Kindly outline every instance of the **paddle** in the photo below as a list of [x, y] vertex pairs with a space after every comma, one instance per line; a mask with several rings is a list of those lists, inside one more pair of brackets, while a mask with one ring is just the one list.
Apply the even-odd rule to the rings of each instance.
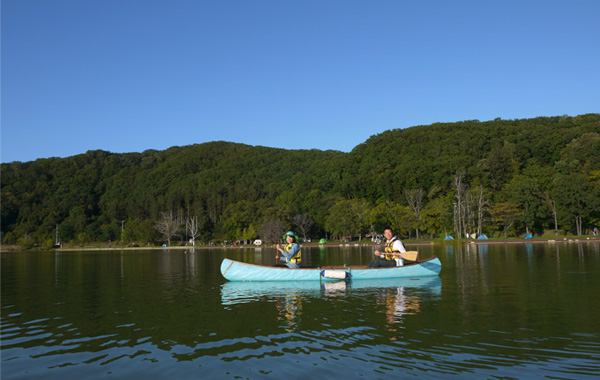
[[275, 266], [277, 266], [279, 262], [280, 257], [279, 254], [280, 250], [280, 246], [278, 243], [276, 246]]
[[[399, 256], [405, 260], [415, 262], [419, 261], [418, 260], [419, 252], [417, 251], [408, 251], [404, 252], [399, 252], [398, 254], [394, 253], [394, 256]], [[386, 256], [385, 255], [385, 253], [380, 253], [380, 257]]]
[[407, 251], [406, 252], [402, 252], [401, 251], [400, 256], [405, 260], [416, 262], [418, 261], [419, 252], [417, 251]]

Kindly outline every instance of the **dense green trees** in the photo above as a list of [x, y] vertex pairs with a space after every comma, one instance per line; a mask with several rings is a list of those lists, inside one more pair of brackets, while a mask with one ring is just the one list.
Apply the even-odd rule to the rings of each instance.
[[[520, 235], [529, 232], [538, 234], [547, 229], [582, 234], [600, 223], [600, 114], [588, 114], [574, 117], [545, 117], [519, 120], [469, 121], [437, 124], [387, 131], [371, 137], [348, 153], [312, 150], [287, 150], [218, 142], [124, 154], [95, 151], [63, 159], [52, 158], [2, 164], [2, 239], [3, 243], [44, 244], [54, 240], [57, 227], [61, 241], [118, 241], [141, 244], [188, 241], [191, 237], [186, 221], [195, 220], [196, 240], [255, 239], [268, 232], [274, 240], [282, 229], [304, 229], [307, 237], [340, 236], [358, 237], [389, 225], [405, 237], [414, 237], [420, 232], [429, 236], [442, 236], [453, 233], [458, 237], [474, 233]], [[165, 215], [176, 215], [175, 226], [166, 226]]]

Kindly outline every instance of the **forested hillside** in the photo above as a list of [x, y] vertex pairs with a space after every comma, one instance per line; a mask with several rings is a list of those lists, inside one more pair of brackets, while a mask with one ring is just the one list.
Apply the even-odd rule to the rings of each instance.
[[284, 230], [292, 228], [309, 237], [362, 235], [390, 224], [403, 237], [480, 234], [512, 236], [558, 230], [581, 235], [600, 223], [600, 113], [572, 117], [544, 117], [518, 120], [470, 121], [436, 124], [389, 131], [373, 136], [349, 153], [333, 151], [278, 149], [224, 142], [214, 142], [140, 153], [117, 154], [103, 151], [92, 151], [72, 157], [40, 159], [31, 162], [2, 164], [2, 241], [26, 246], [34, 244], [50, 246], [55, 242], [57, 229], [60, 242], [121, 241], [138, 244], [178, 244], [191, 238], [201, 241], [263, 238], [272, 242]]

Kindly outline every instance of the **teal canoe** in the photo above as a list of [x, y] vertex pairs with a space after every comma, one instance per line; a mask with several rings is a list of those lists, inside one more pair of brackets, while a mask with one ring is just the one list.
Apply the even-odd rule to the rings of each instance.
[[434, 255], [429, 259], [399, 267], [380, 268], [352, 267], [340, 267], [306, 268], [292, 269], [284, 267], [267, 266], [245, 263], [225, 258], [221, 264], [221, 272], [224, 278], [230, 281], [321, 281], [347, 279], [359, 280], [370, 279], [419, 278], [417, 277], [438, 276], [441, 270], [441, 261]]

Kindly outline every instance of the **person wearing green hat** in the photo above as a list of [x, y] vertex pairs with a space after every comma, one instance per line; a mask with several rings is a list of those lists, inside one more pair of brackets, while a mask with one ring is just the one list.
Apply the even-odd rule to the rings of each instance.
[[288, 231], [283, 237], [287, 244], [283, 247], [278, 244], [276, 248], [278, 252], [275, 259], [284, 261], [289, 268], [300, 268], [301, 258], [301, 252], [300, 247], [298, 243], [299, 237], [292, 231]]

